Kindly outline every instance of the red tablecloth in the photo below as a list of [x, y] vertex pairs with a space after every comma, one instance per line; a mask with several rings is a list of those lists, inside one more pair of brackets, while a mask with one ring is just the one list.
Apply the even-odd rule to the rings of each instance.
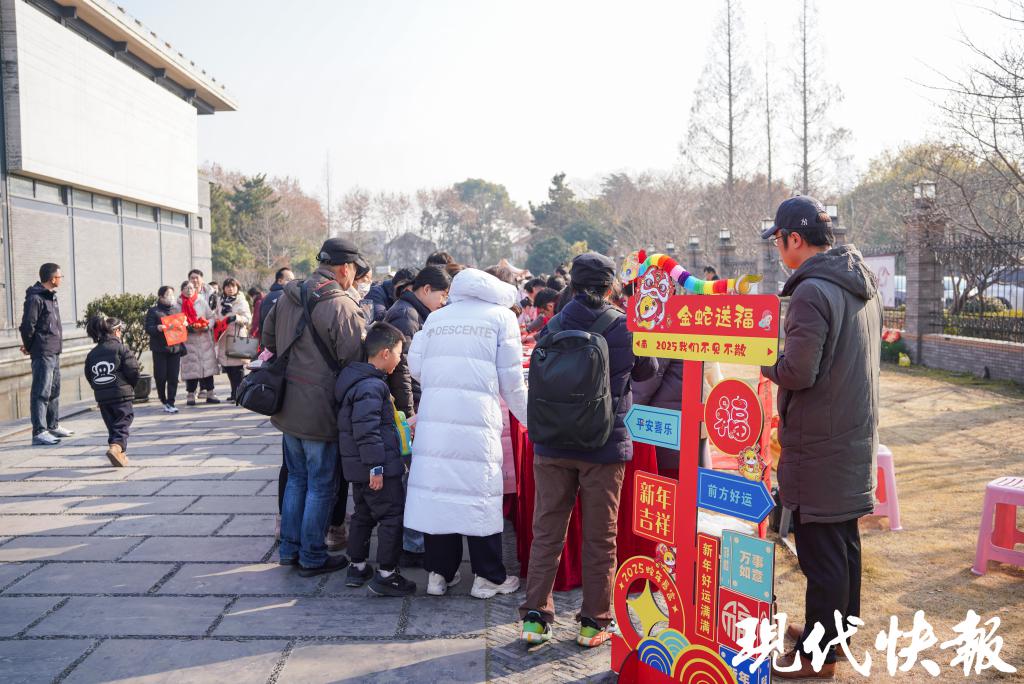
[[[516, 531], [517, 556], [520, 561], [520, 576], [526, 578], [533, 535], [533, 516], [535, 497], [535, 484], [533, 472], [534, 451], [526, 431], [513, 416], [511, 420], [512, 446], [515, 457], [517, 490], [511, 516]], [[634, 442], [634, 459], [627, 464], [621, 498], [617, 542], [619, 563], [633, 555], [654, 555], [655, 543], [632, 534], [633, 473], [639, 470], [657, 473], [657, 461], [654, 447]], [[580, 505], [578, 498], [568, 526], [567, 539], [557, 571], [554, 589], [558, 591], [566, 591], [582, 586], [581, 543], [582, 539]]]

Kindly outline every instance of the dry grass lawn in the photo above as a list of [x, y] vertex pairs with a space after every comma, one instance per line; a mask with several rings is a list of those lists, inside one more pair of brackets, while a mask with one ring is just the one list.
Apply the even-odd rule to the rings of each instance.
[[[964, 675], [948, 666], [954, 652], [935, 647], [926, 653], [943, 668], [940, 677], [932, 679], [918, 664], [908, 673], [898, 672], [895, 681], [1024, 681], [1024, 569], [991, 562], [988, 573], [980, 578], [971, 573], [985, 486], [990, 480], [1007, 475], [1024, 476], [1024, 392], [1009, 387], [954, 379], [931, 372], [886, 366], [882, 375], [881, 442], [893, 450], [904, 531], [889, 532], [887, 519], [870, 517], [862, 520], [864, 631], [855, 638], [855, 653], [872, 652], [871, 681], [889, 681], [884, 654], [874, 650], [874, 635], [887, 627], [890, 616], [898, 617], [901, 629], [909, 629], [915, 612], [923, 609], [940, 642], [954, 637], [951, 629], [972, 609], [985, 620], [996, 615], [1003, 621], [997, 633], [1004, 639], [1002, 658], [1020, 671], [1012, 675]], [[802, 623], [804, 581], [795, 557], [781, 545], [777, 550], [776, 590], [781, 610]], [[839, 682], [866, 681], [847, 664], [838, 666]], [[1018, 527], [1024, 528], [1022, 511], [1018, 512]], [[749, 375], [738, 368], [729, 368], [736, 375]]]

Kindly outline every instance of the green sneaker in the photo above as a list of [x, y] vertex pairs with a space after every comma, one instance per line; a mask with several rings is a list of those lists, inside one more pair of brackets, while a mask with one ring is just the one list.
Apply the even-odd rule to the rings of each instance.
[[582, 617], [581, 622], [580, 631], [576, 642], [581, 646], [589, 648], [600, 646], [611, 638], [612, 634], [617, 634], [618, 630], [614, 620], [602, 629], [592, 618]]
[[550, 626], [544, 621], [539, 612], [535, 611], [529, 611], [523, 620], [523, 624], [521, 636], [521, 640], [529, 644], [539, 644], [544, 643], [550, 640], [552, 636]]

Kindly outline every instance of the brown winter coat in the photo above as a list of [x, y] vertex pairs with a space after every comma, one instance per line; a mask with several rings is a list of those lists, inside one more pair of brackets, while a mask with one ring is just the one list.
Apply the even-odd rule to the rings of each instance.
[[[335, 376], [315, 344], [311, 332], [305, 329], [292, 348], [286, 375], [287, 383], [282, 410], [272, 417], [272, 424], [284, 433], [303, 439], [331, 442], [337, 441], [336, 414], [333, 405]], [[313, 308], [311, 318], [314, 326], [327, 348], [341, 366], [360, 359], [362, 339], [365, 333], [364, 314], [351, 292], [336, 290], [327, 293]], [[261, 334], [263, 345], [276, 354], [284, 351], [292, 341], [302, 314], [300, 295], [301, 281], [295, 280], [286, 285], [284, 293], [270, 311]], [[308, 280], [310, 294], [335, 280], [328, 268], [320, 268]]]
[[791, 297], [785, 320], [785, 350], [774, 366], [761, 368], [764, 375], [780, 386], [778, 397], [782, 454], [779, 466], [780, 495], [784, 506], [799, 511], [801, 522], [840, 523], [872, 513], [876, 479], [876, 453], [878, 444], [879, 386], [882, 309], [874, 277], [855, 248], [845, 244], [806, 260], [788, 280], [781, 294]]

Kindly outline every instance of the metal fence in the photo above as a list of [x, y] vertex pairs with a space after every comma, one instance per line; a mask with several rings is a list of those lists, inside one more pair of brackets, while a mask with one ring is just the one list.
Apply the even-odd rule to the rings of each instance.
[[945, 334], [1024, 343], [1024, 238], [995, 237], [957, 233], [948, 235], [940, 242], [931, 246], [941, 267], [943, 278], [943, 307], [941, 325]]

